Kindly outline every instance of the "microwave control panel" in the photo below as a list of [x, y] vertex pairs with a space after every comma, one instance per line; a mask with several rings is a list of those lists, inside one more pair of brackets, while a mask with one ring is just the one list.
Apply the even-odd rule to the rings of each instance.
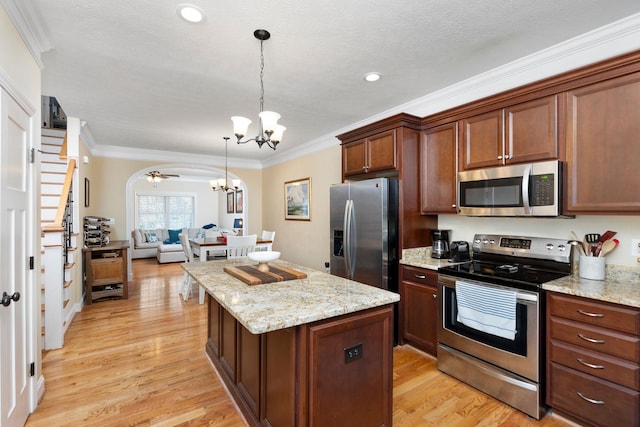
[[545, 174], [541, 175], [536, 175], [532, 176], [532, 185], [531, 206], [545, 206], [554, 205], [554, 198], [555, 178], [555, 174]]

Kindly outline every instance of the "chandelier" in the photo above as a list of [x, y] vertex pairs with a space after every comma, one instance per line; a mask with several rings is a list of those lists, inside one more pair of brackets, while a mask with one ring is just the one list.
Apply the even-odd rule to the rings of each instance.
[[263, 81], [264, 71], [264, 54], [263, 43], [270, 38], [270, 33], [266, 30], [262, 29], [254, 30], [254, 37], [260, 41], [260, 111], [259, 115], [260, 127], [260, 133], [254, 138], [243, 141], [241, 140], [247, 133], [251, 120], [247, 118], [239, 116], [235, 116], [231, 117], [234, 127], [234, 133], [237, 138], [237, 144], [243, 144], [252, 141], [256, 141], [260, 149], [264, 143], [275, 151], [276, 145], [280, 142], [286, 127], [276, 124], [281, 116], [277, 112], [263, 110], [264, 104], [264, 85]]
[[227, 149], [229, 137], [222, 137], [225, 141], [225, 177], [220, 179], [210, 181], [210, 185], [213, 191], [221, 191], [228, 192], [229, 190], [234, 191], [239, 190], [240, 184], [240, 180], [236, 179], [232, 179], [232, 187], [228, 187], [228, 164]]

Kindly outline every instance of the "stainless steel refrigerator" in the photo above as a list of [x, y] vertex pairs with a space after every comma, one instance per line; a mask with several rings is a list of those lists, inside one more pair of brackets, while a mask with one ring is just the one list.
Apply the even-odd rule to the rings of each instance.
[[397, 276], [398, 248], [398, 180], [389, 178], [377, 178], [334, 185], [330, 187], [330, 225], [331, 241], [330, 270], [332, 274], [395, 292], [398, 291]]

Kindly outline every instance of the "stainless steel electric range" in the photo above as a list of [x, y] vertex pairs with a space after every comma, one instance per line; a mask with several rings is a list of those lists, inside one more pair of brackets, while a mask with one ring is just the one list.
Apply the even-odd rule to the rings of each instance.
[[541, 284], [571, 274], [572, 252], [567, 240], [549, 238], [476, 234], [472, 243], [473, 260], [469, 262], [440, 268], [438, 284], [439, 312], [438, 339], [438, 369], [487, 393], [537, 419], [544, 415], [544, 383], [545, 301]]

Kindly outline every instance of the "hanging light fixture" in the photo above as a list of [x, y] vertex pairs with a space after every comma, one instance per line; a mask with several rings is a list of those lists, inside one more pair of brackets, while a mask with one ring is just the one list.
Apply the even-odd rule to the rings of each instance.
[[228, 187], [228, 161], [227, 150], [229, 137], [222, 137], [225, 141], [225, 177], [220, 179], [210, 181], [210, 185], [213, 191], [222, 191], [227, 192], [230, 190], [235, 192], [239, 189], [241, 181], [237, 179], [232, 179], [232, 187]]
[[263, 43], [270, 38], [270, 33], [266, 30], [262, 29], [254, 30], [254, 37], [260, 41], [260, 111], [259, 115], [260, 127], [260, 132], [255, 138], [242, 141], [241, 140], [247, 133], [251, 120], [247, 118], [239, 116], [235, 116], [231, 117], [234, 127], [234, 133], [237, 138], [238, 144], [242, 144], [252, 141], [256, 141], [260, 148], [266, 143], [271, 148], [275, 150], [277, 145], [281, 140], [286, 127], [276, 124], [281, 116], [277, 112], [263, 110], [264, 104], [264, 86], [263, 82], [264, 70], [264, 56]]

